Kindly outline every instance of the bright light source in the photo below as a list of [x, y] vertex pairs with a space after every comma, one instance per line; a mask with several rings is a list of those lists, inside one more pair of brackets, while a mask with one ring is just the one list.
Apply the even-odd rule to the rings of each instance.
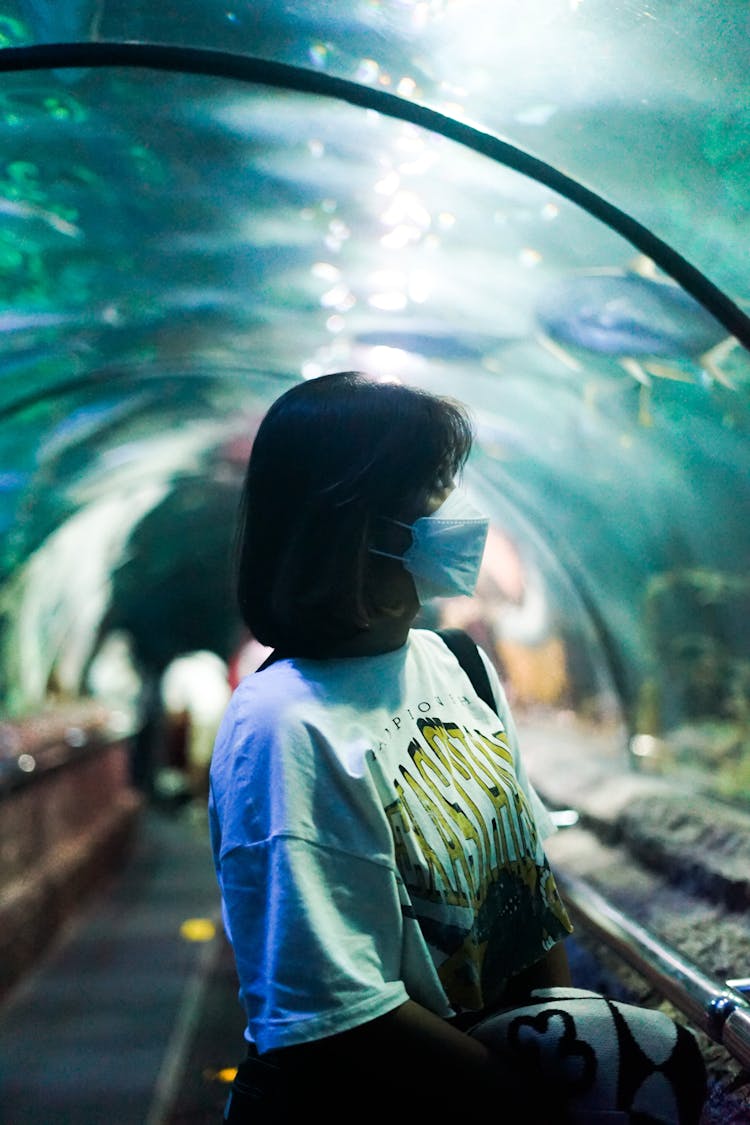
[[375, 293], [368, 298], [368, 304], [373, 307], [385, 311], [402, 311], [406, 306], [408, 301], [404, 293], [392, 291], [392, 292]]
[[210, 919], [204, 918], [191, 918], [185, 920], [180, 927], [180, 934], [184, 940], [191, 942], [207, 942], [212, 940], [216, 934], [216, 926]]
[[340, 269], [332, 264], [324, 261], [318, 261], [311, 268], [311, 274], [317, 278], [331, 283], [339, 280], [340, 276]]
[[238, 1068], [234, 1067], [226, 1067], [216, 1072], [215, 1077], [217, 1080], [223, 1083], [230, 1084], [234, 1079], [236, 1077]]
[[378, 62], [372, 59], [362, 59], [359, 64], [355, 73], [355, 81], [364, 84], [372, 84], [378, 81], [380, 74], [380, 68]]
[[529, 268], [531, 268], [539, 264], [542, 260], [542, 255], [536, 250], [528, 247], [521, 250], [519, 254], [519, 260], [522, 266]]
[[387, 249], [399, 250], [405, 247], [411, 242], [415, 242], [419, 240], [422, 233], [419, 228], [406, 224], [402, 224], [393, 228], [388, 234], [383, 236], [380, 240], [380, 245]]
[[642, 757], [652, 756], [658, 752], [659, 746], [659, 740], [651, 735], [640, 734], [631, 738], [630, 743], [630, 750], [635, 756]]
[[344, 283], [340, 283], [333, 287], [321, 296], [320, 303], [323, 307], [341, 309], [344, 304], [348, 300], [350, 293], [348, 286]]
[[397, 192], [400, 186], [400, 177], [397, 172], [391, 171], [376, 183], [373, 190], [378, 194], [385, 195], [392, 195]]
[[405, 223], [427, 230], [431, 224], [431, 216], [428, 210], [420, 199], [415, 193], [403, 191], [397, 191], [393, 197], [389, 205], [380, 217], [382, 224], [392, 227]]
[[577, 811], [573, 809], [564, 809], [550, 812], [550, 816], [555, 826], [559, 828], [575, 826], [579, 820], [579, 815]]
[[411, 358], [407, 352], [401, 349], [382, 345], [376, 345], [370, 350], [370, 362], [373, 368], [378, 370], [382, 373], [391, 373], [398, 370], [403, 370], [404, 366]]

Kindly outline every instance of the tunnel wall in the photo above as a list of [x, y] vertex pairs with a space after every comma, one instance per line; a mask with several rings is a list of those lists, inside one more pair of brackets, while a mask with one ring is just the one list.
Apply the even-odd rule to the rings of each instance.
[[79, 913], [87, 897], [118, 869], [128, 854], [143, 798], [129, 785], [130, 741], [59, 723], [55, 731], [49, 723], [42, 739], [22, 724], [4, 724], [2, 733], [6, 742], [12, 735], [25, 743], [14, 767], [0, 773], [0, 1001], [56, 938], [62, 927]]

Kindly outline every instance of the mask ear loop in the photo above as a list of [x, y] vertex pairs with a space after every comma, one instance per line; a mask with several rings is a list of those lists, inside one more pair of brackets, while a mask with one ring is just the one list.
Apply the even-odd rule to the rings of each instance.
[[390, 558], [399, 561], [403, 561], [403, 556], [393, 554], [386, 552], [373, 548], [368, 548], [368, 552], [377, 556]]
[[[404, 555], [397, 555], [369, 547], [368, 552], [377, 556], [390, 558], [399, 561], [403, 561]], [[409, 524], [389, 517], [381, 517], [394, 524], [413, 532], [413, 524]]]

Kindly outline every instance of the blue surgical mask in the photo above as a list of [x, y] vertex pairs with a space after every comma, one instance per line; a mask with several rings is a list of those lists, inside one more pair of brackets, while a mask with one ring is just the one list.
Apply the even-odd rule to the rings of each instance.
[[403, 555], [398, 556], [370, 548], [373, 554], [399, 559], [413, 578], [418, 598], [422, 604], [430, 598], [474, 594], [489, 527], [489, 520], [474, 508], [460, 489], [454, 489], [443, 503], [431, 515], [418, 518], [412, 525], [396, 520], [391, 521], [411, 531], [412, 543]]

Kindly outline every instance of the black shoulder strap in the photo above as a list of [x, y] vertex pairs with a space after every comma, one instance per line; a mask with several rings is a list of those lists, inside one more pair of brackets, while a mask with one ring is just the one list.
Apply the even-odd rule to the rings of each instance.
[[261, 672], [271, 665], [279, 660], [284, 658], [283, 654], [278, 649], [274, 649], [264, 660], [255, 671], [255, 673]]
[[444, 629], [436, 631], [438, 635], [452, 652], [471, 682], [477, 695], [494, 711], [497, 707], [486, 668], [475, 643], [467, 633], [460, 629]]

